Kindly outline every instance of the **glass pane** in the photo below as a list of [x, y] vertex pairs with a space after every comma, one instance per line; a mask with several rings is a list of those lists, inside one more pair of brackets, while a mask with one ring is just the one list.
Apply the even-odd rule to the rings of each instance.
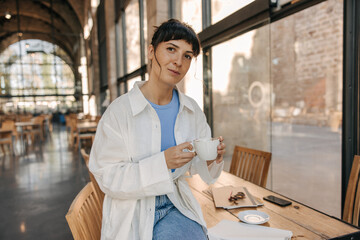
[[132, 0], [125, 10], [126, 26], [126, 45], [127, 67], [127, 73], [130, 73], [139, 68], [141, 63], [140, 48], [140, 40], [139, 11], [139, 7], [138, 0]]
[[212, 70], [213, 92], [213, 126], [214, 136], [223, 136], [226, 142], [227, 150], [225, 156], [225, 169], [229, 169], [234, 146], [238, 145], [265, 151], [270, 151], [270, 139], [268, 135], [269, 129], [270, 96], [269, 55], [269, 27], [268, 25], [212, 47]]
[[202, 7], [201, 0], [181, 0], [179, 1], [175, 1], [175, 7], [174, 5], [175, 11], [175, 18], [179, 19], [182, 21], [187, 23], [192, 26], [197, 33], [199, 33], [202, 29]]
[[133, 87], [135, 83], [135, 82], [140, 81], [141, 81], [141, 77], [139, 76], [134, 78], [133, 78], [129, 80], [127, 80], [127, 90], [130, 91]]
[[199, 106], [203, 109], [203, 85], [204, 87], [203, 80], [203, 60], [202, 62], [203, 57], [201, 53], [196, 59], [193, 59], [190, 68], [187, 73], [183, 80], [179, 85], [180, 90], [187, 95], [191, 97], [197, 102]]
[[329, 214], [340, 217], [341, 207], [341, 178], [342, 106], [343, 24], [343, 1], [326, 1], [312, 7], [271, 24], [271, 77], [273, 85], [272, 130], [272, 185], [274, 190]]
[[235, 12], [236, 11], [244, 7], [254, 1], [255, 0], [211, 0], [211, 20], [212, 24], [214, 24], [219, 21]]

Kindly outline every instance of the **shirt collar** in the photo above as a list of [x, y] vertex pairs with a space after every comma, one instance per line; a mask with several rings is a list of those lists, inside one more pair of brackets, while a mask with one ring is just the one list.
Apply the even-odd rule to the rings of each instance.
[[[151, 106], [142, 93], [140, 89], [140, 88], [144, 83], [145, 85], [145, 81], [139, 81], [134, 84], [133, 90], [132, 88], [129, 92], [129, 96], [130, 104], [133, 115], [134, 116], [138, 114], [143, 111], [146, 107], [147, 106]], [[179, 91], [179, 90], [176, 85], [175, 88], [178, 91], [179, 95], [180, 106], [179, 111], [180, 112], [182, 111], [184, 107], [188, 108], [189, 110], [194, 112], [194, 108], [189, 98]]]

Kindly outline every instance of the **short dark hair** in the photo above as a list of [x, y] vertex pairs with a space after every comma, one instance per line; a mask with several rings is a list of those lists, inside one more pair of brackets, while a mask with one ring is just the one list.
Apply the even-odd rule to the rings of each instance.
[[155, 31], [151, 43], [156, 51], [158, 44], [162, 42], [166, 42], [172, 40], [184, 40], [188, 43], [192, 45], [193, 53], [195, 57], [199, 55], [200, 51], [200, 41], [197, 35], [191, 26], [178, 20], [174, 19], [169, 19], [168, 21], [164, 22], [159, 26], [155, 27]]

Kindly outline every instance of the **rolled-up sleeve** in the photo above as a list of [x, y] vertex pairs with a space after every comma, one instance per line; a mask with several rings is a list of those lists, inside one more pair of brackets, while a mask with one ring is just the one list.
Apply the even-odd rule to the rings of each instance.
[[160, 195], [169, 193], [173, 191], [172, 179], [165, 161], [164, 153], [160, 152], [136, 161], [133, 160], [129, 153], [128, 144], [125, 142], [129, 139], [126, 135], [128, 131], [121, 131], [117, 119], [112, 113], [107, 111], [104, 115], [98, 126], [95, 139], [90, 154], [89, 168], [95, 177], [102, 191], [113, 198], [124, 199], [138, 199], [143, 197]]

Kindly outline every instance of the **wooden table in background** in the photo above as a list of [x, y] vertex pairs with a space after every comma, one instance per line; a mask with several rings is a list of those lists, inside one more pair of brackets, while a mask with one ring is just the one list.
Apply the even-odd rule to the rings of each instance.
[[25, 154], [26, 144], [26, 138], [24, 141], [24, 129], [28, 127], [35, 127], [33, 126], [40, 127], [41, 125], [42, 124], [31, 122], [16, 122], [15, 125], [16, 127], [20, 128], [21, 147], [22, 156], [26, 155]]
[[93, 133], [86, 133], [87, 136], [91, 136], [92, 140], [94, 138], [96, 129], [98, 124], [97, 122], [89, 121], [84, 121], [76, 124], [77, 130], [77, 140], [79, 151], [80, 154], [81, 146], [80, 141], [81, 135], [82, 133], [91, 131]]
[[[265, 212], [270, 216], [270, 220], [262, 226], [266, 226], [293, 231], [293, 239], [309, 239], [313, 240], [320, 239], [329, 239], [344, 236], [338, 239], [360, 239], [360, 229], [344, 222], [337, 218], [330, 216], [299, 203], [289, 199], [293, 203], [289, 206], [285, 207], [281, 207], [272, 203], [262, 200], [263, 196], [274, 195], [282, 198], [286, 198], [269, 190], [256, 185], [223, 171], [221, 175], [213, 187], [230, 186], [242, 186], [247, 188], [252, 195], [263, 202], [265, 206], [257, 207], [256, 210]], [[212, 199], [209, 195], [204, 192], [209, 186], [202, 181], [198, 174], [187, 180], [195, 197], [201, 205], [202, 210], [208, 229], [225, 219], [235, 221], [241, 221], [236, 216], [241, 211], [254, 209], [256, 208], [242, 208], [227, 210], [220, 208], [216, 208]]]

